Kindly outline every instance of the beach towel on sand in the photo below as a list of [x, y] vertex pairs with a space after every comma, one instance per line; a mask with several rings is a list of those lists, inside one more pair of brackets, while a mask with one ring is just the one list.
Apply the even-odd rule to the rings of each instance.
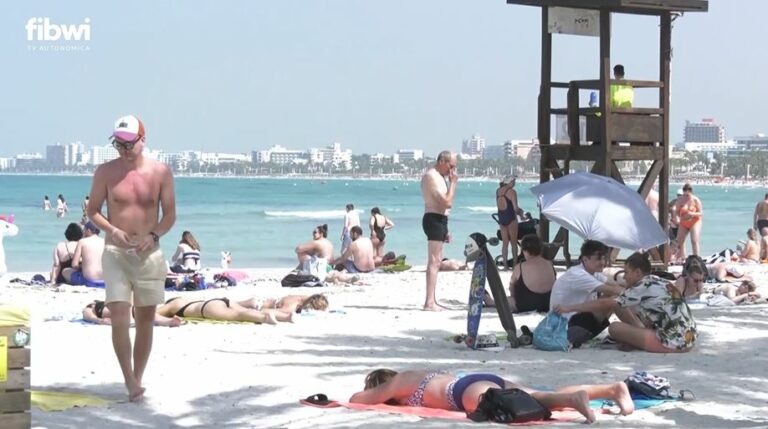
[[[324, 407], [336, 407], [340, 406], [354, 410], [364, 410], [395, 414], [415, 415], [424, 418], [440, 418], [445, 419], [470, 421], [464, 412], [437, 409], [422, 407], [396, 406], [384, 404], [367, 404], [349, 403], [333, 401], [328, 401], [329, 405]], [[510, 425], [539, 425], [562, 422], [582, 422], [585, 418], [575, 410], [567, 409], [552, 412], [552, 420], [514, 424]], [[640, 400], [633, 400], [636, 410], [648, 408], [667, 402], [666, 400]], [[590, 408], [607, 412], [604, 408], [611, 401], [598, 400], [590, 401]], [[304, 400], [303, 404], [310, 406]]]
[[43, 391], [37, 391], [33, 390], [31, 393], [31, 404], [36, 407], [45, 412], [60, 411], [76, 407], [96, 406], [97, 407], [108, 405], [114, 401], [112, 401], [91, 395], [65, 392]]

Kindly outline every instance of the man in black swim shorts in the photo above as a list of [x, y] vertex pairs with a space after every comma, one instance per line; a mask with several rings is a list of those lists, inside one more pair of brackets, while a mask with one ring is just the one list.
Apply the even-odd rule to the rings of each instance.
[[458, 178], [456, 170], [457, 155], [448, 150], [440, 152], [434, 166], [423, 175], [421, 183], [421, 189], [425, 204], [425, 213], [422, 220], [422, 226], [428, 241], [428, 256], [426, 276], [426, 298], [423, 309], [431, 311], [441, 310], [435, 299], [438, 272], [443, 254], [443, 244], [450, 240], [447, 224], [448, 220], [448, 215], [454, 199]]

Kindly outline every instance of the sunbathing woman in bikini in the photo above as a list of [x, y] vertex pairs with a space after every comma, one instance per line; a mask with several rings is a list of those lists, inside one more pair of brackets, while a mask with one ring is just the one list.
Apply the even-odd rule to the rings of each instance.
[[625, 382], [600, 385], [583, 385], [563, 387], [555, 392], [541, 392], [513, 383], [494, 374], [482, 373], [470, 373], [453, 375], [444, 371], [435, 371], [419, 370], [399, 372], [387, 369], [379, 369], [367, 374], [364, 391], [355, 393], [350, 399], [350, 403], [402, 405], [471, 412], [477, 408], [479, 397], [490, 388], [519, 389], [526, 391], [548, 409], [573, 408], [580, 412], [590, 423], [595, 421], [595, 414], [589, 406], [589, 400], [598, 398], [614, 400], [620, 408], [622, 416], [630, 414], [634, 411], [634, 405]]
[[[104, 325], [111, 325], [111, 314], [109, 309], [105, 305], [104, 301], [96, 300], [88, 304], [82, 311], [83, 319], [89, 322]], [[182, 323], [181, 319], [176, 316], [170, 317], [166, 317], [156, 313], [154, 323], [156, 326], [179, 327]]]
[[175, 297], [168, 300], [157, 308], [157, 313], [166, 317], [194, 317], [206, 319], [228, 321], [238, 321], [275, 324], [279, 321], [286, 322], [292, 322], [292, 313], [288, 313], [256, 310], [242, 305], [248, 301], [242, 303], [231, 300], [226, 297], [194, 300], [187, 298]]

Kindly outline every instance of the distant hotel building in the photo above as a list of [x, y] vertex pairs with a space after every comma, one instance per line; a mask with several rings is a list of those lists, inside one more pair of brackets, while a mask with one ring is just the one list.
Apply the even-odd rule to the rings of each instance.
[[758, 134], [754, 136], [742, 137], [737, 137], [735, 145], [740, 149], [745, 151], [760, 150], [768, 150], [768, 136], [762, 134]]
[[411, 149], [401, 149], [397, 151], [397, 158], [399, 162], [403, 162], [416, 161], [423, 159], [424, 155], [423, 150]]
[[331, 165], [335, 167], [344, 166], [350, 170], [352, 166], [352, 153], [350, 149], [341, 150], [341, 143], [333, 143], [324, 148], [311, 148], [305, 151], [297, 150], [290, 150], [279, 145], [275, 145], [266, 150], [252, 152], [251, 159], [254, 164], [268, 163], [283, 164], [288, 164], [293, 163], [300, 164], [310, 162], [314, 164]]
[[514, 144], [512, 140], [507, 140], [504, 144], [500, 145], [489, 145], [485, 147], [483, 151], [482, 158], [486, 160], [508, 160], [513, 158], [515, 150]]
[[467, 140], [468, 139], [463, 140], [462, 144], [461, 157], [467, 159], [474, 159], [482, 157], [486, 144], [485, 139], [477, 135], [473, 135], [471, 139]]
[[91, 150], [91, 155], [89, 160], [88, 165], [94, 166], [98, 166], [105, 163], [115, 159], [119, 157], [117, 150], [110, 144], [102, 146], [93, 146]]
[[725, 127], [716, 123], [714, 119], [710, 118], [706, 118], [699, 122], [693, 122], [687, 121], [684, 130], [684, 150], [689, 151], [720, 152], [726, 152], [730, 149], [734, 149], [735, 145], [726, 141], [725, 132]]

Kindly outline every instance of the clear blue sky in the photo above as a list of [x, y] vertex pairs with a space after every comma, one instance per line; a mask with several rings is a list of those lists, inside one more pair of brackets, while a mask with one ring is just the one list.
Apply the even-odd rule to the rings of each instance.
[[[0, 7], [0, 48], [3, 55], [3, 90], [0, 97], [0, 157], [24, 151], [43, 151], [46, 144], [79, 140], [88, 145], [105, 143], [114, 120], [122, 114], [137, 113], [146, 123], [149, 147], [171, 150], [192, 149], [238, 153], [279, 144], [298, 149], [338, 142], [358, 153], [392, 152], [398, 148], [422, 148], [432, 154], [443, 148], [459, 148], [462, 139], [479, 132], [492, 145], [507, 139], [535, 137], [537, 88], [539, 84], [539, 8], [506, 5], [504, 0], [398, 0], [379, 2], [358, 0], [200, 1], [51, 1], [7, 2]], [[688, 14], [675, 22], [671, 130], [675, 141], [681, 140], [683, 122], [712, 116], [725, 125], [729, 137], [768, 131], [765, 42], [768, 38], [768, 1], [760, 0], [710, 1], [710, 13]], [[614, 20], [613, 61], [625, 64], [628, 78], [657, 79], [657, 20], [641, 17], [618, 17]], [[91, 20], [90, 52], [30, 52], [25, 25], [31, 17], [49, 17], [54, 24], [81, 24], [86, 16]], [[598, 44], [595, 38], [555, 36], [555, 79], [597, 78]], [[655, 94], [637, 94], [641, 103]]]

